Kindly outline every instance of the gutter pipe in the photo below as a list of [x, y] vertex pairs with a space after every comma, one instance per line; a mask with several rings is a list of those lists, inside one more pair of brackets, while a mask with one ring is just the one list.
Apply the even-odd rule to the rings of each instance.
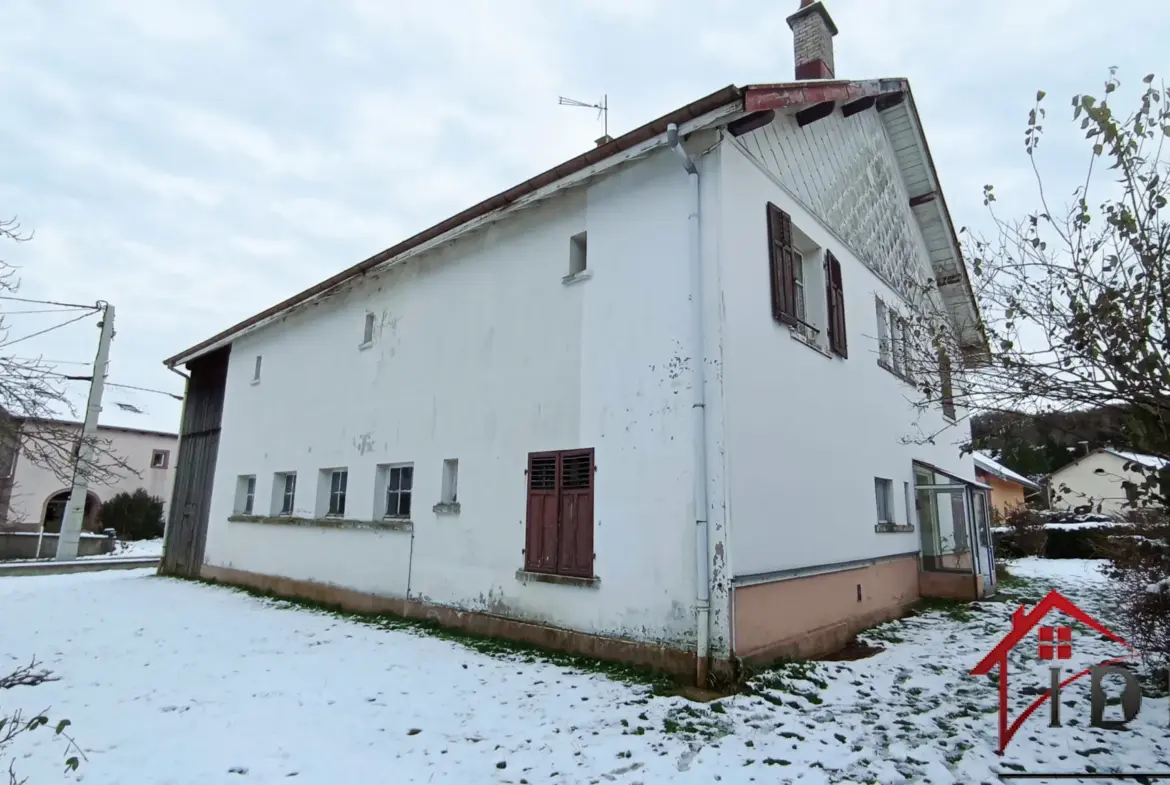
[[710, 582], [709, 561], [710, 523], [708, 511], [706, 423], [705, 400], [706, 366], [704, 354], [703, 288], [701, 258], [701, 240], [699, 218], [700, 196], [700, 177], [695, 162], [682, 145], [677, 125], [671, 122], [666, 130], [668, 146], [678, 154], [689, 177], [688, 252], [692, 322], [692, 407], [694, 459], [693, 476], [694, 480], [693, 497], [695, 520], [696, 564], [696, 610], [697, 614], [696, 681], [699, 687], [707, 687], [710, 647]]

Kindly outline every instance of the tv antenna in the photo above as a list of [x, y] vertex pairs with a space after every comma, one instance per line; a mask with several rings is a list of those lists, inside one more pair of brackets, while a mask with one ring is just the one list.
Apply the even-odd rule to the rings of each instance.
[[598, 110], [598, 119], [604, 119], [603, 128], [605, 137], [608, 138], [608, 108], [607, 95], [603, 95], [603, 98], [597, 103], [588, 103], [569, 98], [563, 96], [559, 97], [559, 105], [586, 108], [590, 108]]

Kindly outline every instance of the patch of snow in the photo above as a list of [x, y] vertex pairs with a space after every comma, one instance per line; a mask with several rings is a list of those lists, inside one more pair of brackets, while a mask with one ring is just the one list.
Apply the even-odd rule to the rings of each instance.
[[[752, 680], [752, 691], [705, 704], [654, 694], [649, 688], [550, 663], [524, 653], [485, 654], [403, 623], [367, 623], [214, 586], [156, 577], [148, 570], [0, 579], [7, 634], [0, 638], [0, 669], [40, 658], [61, 680], [4, 694], [5, 709], [52, 707], [51, 718], [65, 717], [88, 759], [70, 780], [90, 784], [239, 782], [257, 785], [367, 782], [472, 783], [697, 783], [994, 782], [1014, 765], [1030, 771], [1132, 771], [1170, 768], [1165, 730], [1166, 698], [1144, 699], [1141, 712], [1125, 732], [1088, 728], [1087, 679], [1062, 692], [1064, 728], [1049, 729], [1047, 707], [1030, 717], [1001, 758], [997, 754], [997, 688], [994, 679], [967, 675], [1010, 629], [1014, 601], [949, 606], [875, 628], [862, 638], [886, 650], [868, 659], [846, 662], [796, 663], [766, 671]], [[1010, 563], [1013, 574], [1032, 581], [1030, 603], [1054, 586], [1109, 626], [1113, 616], [1099, 562], [1023, 559]], [[42, 783], [61, 777], [61, 743], [50, 734], [30, 734], [16, 751], [18, 774]], [[1047, 687], [1049, 675], [1032, 639], [1012, 654], [1012, 717], [1036, 696], [1017, 691]], [[1116, 654], [1115, 645], [1083, 631], [1074, 633], [1075, 655], [1097, 661]]]
[[1033, 489], [1040, 489], [1040, 485], [1033, 480], [1005, 466], [997, 461], [988, 453], [981, 451], [975, 451], [972, 455], [976, 467], [1001, 479], [1008, 480]]
[[1159, 470], [1170, 465], [1170, 461], [1160, 458], [1156, 456], [1112, 449], [1106, 447], [1104, 451], [1112, 454], [1126, 461], [1136, 463], [1151, 469]]
[[1148, 593], [1159, 594], [1165, 591], [1170, 590], [1170, 577], [1166, 577], [1152, 584], [1148, 585], [1146, 589]]
[[159, 538], [137, 541], [118, 541], [113, 552], [81, 557], [85, 559], [97, 559], [141, 557], [162, 557], [163, 539]]

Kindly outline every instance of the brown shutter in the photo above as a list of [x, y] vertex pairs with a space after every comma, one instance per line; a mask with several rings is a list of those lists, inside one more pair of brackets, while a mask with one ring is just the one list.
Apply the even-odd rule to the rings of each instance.
[[530, 453], [528, 461], [528, 490], [526, 531], [525, 570], [537, 572], [557, 572], [558, 532], [558, 480], [560, 475], [559, 454], [554, 452]]
[[790, 216], [771, 203], [767, 203], [767, 218], [773, 319], [783, 324], [794, 325], [798, 323], [796, 315], [795, 268], [795, 255], [792, 243], [792, 230]]
[[562, 452], [560, 483], [560, 525], [559, 540], [560, 548], [558, 573], [582, 577], [593, 577], [593, 450], [588, 450]]
[[828, 327], [830, 348], [832, 352], [844, 358], [848, 357], [847, 348], [845, 309], [841, 267], [837, 258], [831, 252], [826, 252], [827, 282]]
[[951, 361], [945, 351], [941, 351], [939, 357], [941, 403], [944, 415], [952, 420], [956, 420], [956, 412], [953, 395], [953, 382]]

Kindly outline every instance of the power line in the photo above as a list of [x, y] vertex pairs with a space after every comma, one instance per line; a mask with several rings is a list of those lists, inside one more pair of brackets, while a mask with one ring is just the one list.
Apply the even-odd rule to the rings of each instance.
[[[179, 400], [183, 400], [183, 396], [167, 391], [150, 388], [106, 382], [105, 386], [164, 395]], [[92, 381], [91, 375], [79, 376], [49, 372], [45, 371], [43, 375], [64, 379], [70, 381]]]
[[91, 311], [56, 325], [5, 343], [0, 344], [0, 348], [7, 347], [52, 331], [91, 316], [93, 312]]
[[91, 311], [96, 310], [91, 307], [73, 307], [71, 308], [43, 309], [20, 311], [10, 311], [0, 312], [0, 316], [6, 317], [13, 315], [48, 314], [49, 313], [66, 313], [79, 310]]
[[112, 383], [107, 382], [106, 386], [132, 390], [159, 394], [168, 396], [180, 401], [183, 400], [183, 396], [169, 392], [155, 389]]
[[12, 357], [8, 359], [20, 362], [37, 363], [44, 365], [82, 365], [89, 366], [93, 363], [89, 361], [71, 361], [49, 360], [38, 358]]
[[12, 296], [0, 296], [0, 300], [7, 300], [28, 303], [60, 306], [68, 308], [99, 310], [99, 306], [87, 304], [65, 303], [53, 301], [23, 298]]

